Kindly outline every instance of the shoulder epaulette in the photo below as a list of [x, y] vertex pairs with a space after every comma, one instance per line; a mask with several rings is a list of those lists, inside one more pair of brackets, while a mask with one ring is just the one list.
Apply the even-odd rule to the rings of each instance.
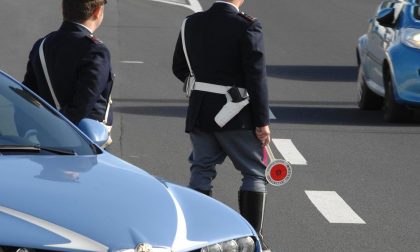
[[87, 35], [87, 37], [92, 41], [97, 44], [102, 44], [103, 42], [98, 38], [92, 34]]
[[251, 22], [255, 22], [257, 20], [256, 18], [249, 15], [243, 12], [239, 12], [238, 15], [242, 17]]

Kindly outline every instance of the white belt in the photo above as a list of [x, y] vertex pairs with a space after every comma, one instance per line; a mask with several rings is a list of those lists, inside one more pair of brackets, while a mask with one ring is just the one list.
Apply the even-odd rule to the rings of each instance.
[[214, 119], [217, 124], [222, 128], [246, 106], [249, 102], [249, 97], [245, 88], [238, 88], [241, 96], [245, 98], [238, 102], [233, 102], [231, 96], [227, 91], [233, 87], [231, 86], [225, 86], [207, 83], [199, 82], [195, 82], [193, 87], [190, 89], [213, 93], [226, 95], [227, 102], [216, 115]]
[[[195, 82], [193, 89], [194, 90], [204, 91], [207, 92], [221, 94], [227, 94], [227, 91], [233, 87], [231, 86], [225, 86], [207, 83], [201, 82]], [[247, 92], [246, 89], [242, 88], [238, 88], [242, 96], [245, 97], [247, 96]]]

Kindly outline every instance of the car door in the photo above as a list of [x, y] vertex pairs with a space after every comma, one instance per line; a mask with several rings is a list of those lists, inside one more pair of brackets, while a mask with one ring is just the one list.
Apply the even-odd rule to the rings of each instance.
[[[383, 87], [382, 66], [384, 59], [386, 58], [385, 49], [389, 43], [393, 33], [393, 29], [382, 26], [378, 23], [376, 17], [369, 20], [369, 29], [367, 34], [368, 38], [367, 47], [367, 56], [364, 69], [365, 77], [369, 80], [374, 82], [377, 86]], [[379, 7], [376, 14], [377, 14], [382, 10], [386, 8], [392, 8], [396, 2], [388, 1], [384, 1]]]

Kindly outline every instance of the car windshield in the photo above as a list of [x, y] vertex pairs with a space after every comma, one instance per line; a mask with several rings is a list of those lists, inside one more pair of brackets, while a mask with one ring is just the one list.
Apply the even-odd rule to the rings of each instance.
[[56, 113], [46, 107], [42, 102], [11, 79], [0, 72], [0, 155], [30, 154], [31, 155], [91, 155], [96, 153], [96, 149]]

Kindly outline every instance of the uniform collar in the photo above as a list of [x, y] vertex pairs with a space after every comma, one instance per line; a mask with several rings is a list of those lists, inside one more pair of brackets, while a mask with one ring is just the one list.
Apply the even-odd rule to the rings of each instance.
[[240, 12], [239, 8], [235, 5], [229, 2], [223, 1], [215, 1], [215, 4], [224, 4], [228, 5], [232, 7], [237, 11], [235, 12]]
[[92, 30], [86, 26], [80, 23], [74, 22], [73, 23], [82, 27], [89, 31], [92, 35], [93, 34]]
[[86, 35], [92, 34], [90, 30], [86, 27], [77, 23], [68, 21], [64, 21], [61, 26], [60, 29], [61, 30], [73, 31], [78, 32], [82, 32], [88, 34]]

